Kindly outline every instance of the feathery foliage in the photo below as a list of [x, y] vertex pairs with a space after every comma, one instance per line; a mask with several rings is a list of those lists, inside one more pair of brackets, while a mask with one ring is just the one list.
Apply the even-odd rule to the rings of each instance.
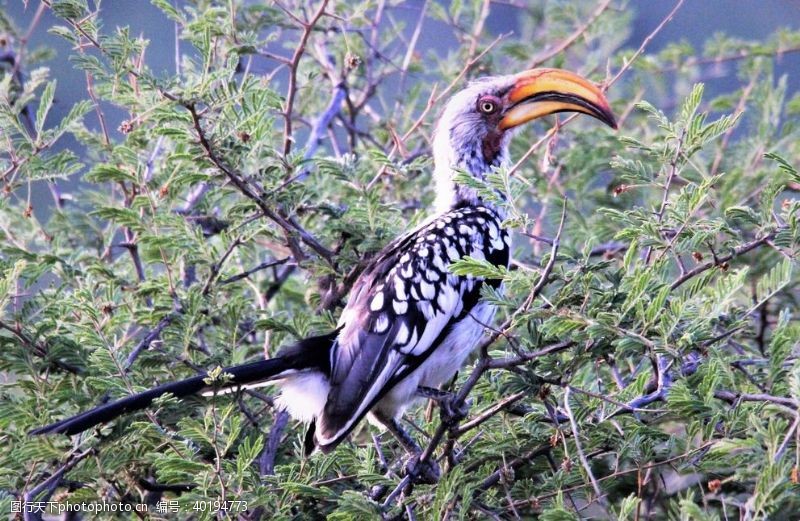
[[[575, 2], [513, 3], [522, 32], [496, 37], [484, 30], [495, 3], [481, 1], [429, 2], [407, 26], [393, 20], [400, 8], [389, 2], [152, 1], [175, 25], [180, 52], [171, 74], [156, 74], [147, 66], [148, 43], [126, 27], [106, 27], [96, 1], [44, 0], [41, 6], [58, 20], [47, 30], [75, 46], [70, 61], [86, 78], [86, 96], [57, 121], [51, 114], [65, 83], [49, 74], [45, 50], [23, 51], [25, 29], [2, 17], [7, 62], [0, 85], [0, 367], [4, 382], [0, 404], [0, 512], [10, 514], [13, 500], [149, 504], [153, 516], [210, 519], [232, 512], [246, 519], [504, 518], [575, 519], [766, 519], [800, 511], [800, 358], [799, 308], [800, 191], [800, 98], [786, 100], [786, 80], [773, 75], [774, 55], [800, 49], [800, 32], [781, 31], [767, 42], [745, 42], [715, 34], [700, 51], [681, 42], [656, 53], [625, 48], [630, 11]], [[445, 100], [469, 78], [545, 65], [569, 68], [605, 84], [621, 127], [616, 134], [583, 117], [554, 128], [552, 119], [529, 127], [513, 143], [514, 168], [491, 175], [482, 191], [510, 195], [508, 225], [515, 230], [515, 266], [504, 271], [470, 259], [457, 263], [453, 271], [505, 280], [506, 293], [485, 292], [502, 310], [481, 351], [451, 386], [472, 404], [469, 417], [450, 430], [426, 406], [408, 411], [418, 439], [447, 469], [437, 486], [403, 482], [397, 470], [405, 455], [396, 442], [365, 424], [332, 454], [302, 458], [303, 429], [273, 409], [269, 392], [178, 401], [165, 396], [154, 407], [73, 439], [27, 436], [30, 429], [159, 383], [269, 355], [283, 344], [333, 328], [350, 285], [373, 253], [426, 216], [432, 202], [430, 144], [432, 123]], [[710, 65], [738, 73], [742, 86], [733, 92], [711, 98], [700, 83]], [[417, 47], [416, 30], [451, 34], [455, 43], [445, 56]], [[160, 500], [177, 512], [156, 514]], [[116, 130], [110, 111], [125, 113]], [[52, 200], [32, 199], [49, 188]]]

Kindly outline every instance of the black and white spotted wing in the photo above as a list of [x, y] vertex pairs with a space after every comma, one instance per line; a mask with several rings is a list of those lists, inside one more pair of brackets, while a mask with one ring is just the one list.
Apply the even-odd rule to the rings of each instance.
[[404, 376], [418, 368], [444, 338], [452, 325], [465, 318], [478, 302], [483, 279], [470, 276], [458, 276], [448, 272], [448, 266], [454, 261], [467, 256], [487, 260], [495, 265], [507, 266], [509, 259], [509, 239], [495, 212], [482, 206], [466, 206], [438, 216], [388, 245], [357, 280], [340, 323], [343, 328], [331, 353], [330, 390], [325, 408], [317, 423], [317, 441], [321, 447], [334, 444], [347, 435], [355, 424]]

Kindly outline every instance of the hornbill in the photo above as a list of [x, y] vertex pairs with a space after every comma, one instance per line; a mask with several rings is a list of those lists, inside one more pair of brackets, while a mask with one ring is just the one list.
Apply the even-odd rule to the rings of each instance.
[[514, 131], [527, 121], [558, 112], [578, 112], [588, 114], [616, 129], [616, 121], [600, 88], [578, 75], [558, 69], [533, 69], [518, 74], [478, 79], [450, 98], [436, 126], [433, 143], [436, 213], [421, 224], [388, 244], [367, 266], [353, 286], [336, 331], [303, 340], [283, 350], [277, 357], [223, 369], [230, 378], [212, 386], [204, 374], [132, 395], [35, 430], [33, 434], [54, 433], [75, 434], [130, 411], [142, 409], [167, 392], [179, 397], [205, 392], [274, 384], [282, 390], [277, 402], [295, 418], [309, 424], [305, 450], [332, 451], [365, 416], [390, 429], [409, 453], [420, 453], [417, 444], [402, 429], [397, 420], [425, 388], [427, 396], [459, 370], [491, 322], [496, 309], [479, 297], [483, 283], [497, 286], [499, 282], [469, 275], [459, 276], [447, 270], [450, 263], [466, 257], [485, 260], [494, 265], [507, 267], [510, 260], [510, 234], [503, 226], [504, 214], [502, 207], [480, 197], [474, 188], [456, 182], [455, 173], [461, 171], [479, 180], [509, 163], [509, 144]]

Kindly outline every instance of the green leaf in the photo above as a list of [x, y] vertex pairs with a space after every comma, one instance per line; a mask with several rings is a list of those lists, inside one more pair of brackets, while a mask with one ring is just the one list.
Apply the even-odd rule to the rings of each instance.
[[40, 98], [36, 113], [35, 126], [37, 140], [41, 140], [41, 138], [46, 118], [52, 106], [56, 86], [57, 82], [54, 80], [47, 83]]
[[90, 182], [100, 183], [105, 182], [126, 182], [137, 183], [137, 179], [135, 175], [120, 168], [107, 164], [99, 164], [86, 174], [85, 179]]
[[475, 259], [471, 257], [464, 257], [452, 263], [449, 267], [449, 271], [455, 275], [464, 276], [471, 276], [489, 279], [502, 279], [507, 275], [507, 270], [501, 266], [496, 266], [485, 260], [479, 259]]

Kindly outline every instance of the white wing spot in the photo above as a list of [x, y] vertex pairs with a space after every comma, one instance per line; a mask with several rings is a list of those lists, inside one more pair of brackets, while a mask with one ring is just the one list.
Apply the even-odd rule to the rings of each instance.
[[379, 291], [373, 298], [370, 305], [370, 309], [373, 311], [379, 311], [383, 308], [384, 300], [384, 296], [382, 291]]
[[394, 300], [393, 303], [393, 308], [396, 314], [399, 315], [405, 314], [408, 308], [408, 303], [405, 301]]
[[407, 298], [405, 284], [401, 278], [395, 278], [394, 286], [396, 298], [401, 301], [405, 301]]
[[403, 345], [408, 341], [409, 334], [409, 330], [407, 325], [404, 322], [400, 327], [395, 338], [395, 343]]

